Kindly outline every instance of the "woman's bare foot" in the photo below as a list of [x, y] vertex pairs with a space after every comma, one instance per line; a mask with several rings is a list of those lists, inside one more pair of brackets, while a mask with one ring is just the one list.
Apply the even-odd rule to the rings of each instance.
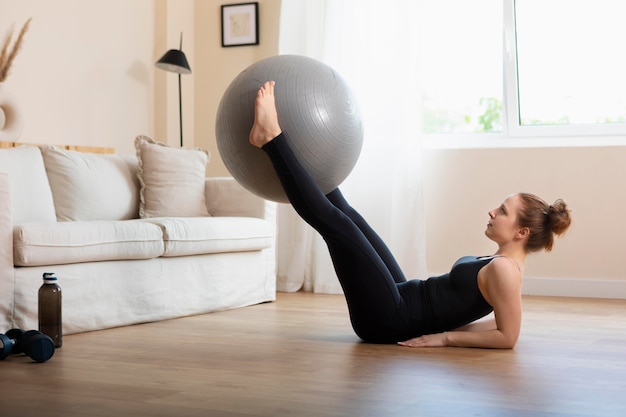
[[276, 137], [282, 132], [278, 120], [277, 112], [275, 104], [274, 91], [275, 81], [268, 81], [258, 90], [255, 102], [255, 117], [254, 124], [251, 130], [249, 138], [251, 144], [257, 147], [261, 147]]

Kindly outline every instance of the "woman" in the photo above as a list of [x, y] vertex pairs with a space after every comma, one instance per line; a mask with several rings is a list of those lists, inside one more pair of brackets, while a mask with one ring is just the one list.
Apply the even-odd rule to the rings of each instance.
[[[525, 260], [528, 253], [541, 250], [551, 250], [555, 234], [560, 236], [571, 225], [570, 213], [562, 199], [550, 206], [532, 194], [520, 193], [509, 196], [499, 207], [489, 212], [489, 220], [485, 234], [499, 246], [494, 255], [485, 257], [464, 257], [455, 263], [450, 273], [423, 281], [406, 279], [392, 255], [381, 239], [346, 201], [338, 189], [324, 195], [299, 163], [286, 142], [278, 121], [274, 98], [275, 82], [266, 82], [258, 91], [255, 104], [255, 119], [249, 143], [264, 150], [270, 158], [290, 202], [301, 217], [321, 234], [327, 245], [346, 299], [353, 329], [362, 340], [373, 343], [397, 343], [403, 346], [418, 347], [452, 346], [490, 348], [514, 348], [519, 336], [521, 323], [521, 284]], [[476, 321], [494, 311], [494, 320]]]

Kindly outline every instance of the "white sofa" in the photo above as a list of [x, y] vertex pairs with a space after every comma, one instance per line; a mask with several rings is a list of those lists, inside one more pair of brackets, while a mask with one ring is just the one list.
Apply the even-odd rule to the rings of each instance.
[[205, 178], [204, 174], [209, 155], [202, 151], [167, 147], [140, 136], [136, 142], [138, 155], [106, 155], [69, 151], [51, 146], [26, 146], [0, 150], [0, 333], [12, 328], [37, 329], [37, 293], [43, 272], [56, 272], [63, 292], [63, 332], [67, 334], [153, 321], [240, 307], [275, 300], [276, 291], [275, 256], [275, 205], [249, 193], [231, 178]]

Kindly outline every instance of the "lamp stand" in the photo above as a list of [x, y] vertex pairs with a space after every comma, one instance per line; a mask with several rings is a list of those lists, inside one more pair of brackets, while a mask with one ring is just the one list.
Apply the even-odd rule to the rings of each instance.
[[183, 129], [182, 106], [182, 91], [181, 74], [190, 74], [191, 70], [184, 53], [182, 51], [182, 45], [183, 35], [181, 31], [180, 44], [180, 50], [171, 49], [166, 52], [161, 59], [156, 62], [156, 67], [169, 72], [174, 72], [178, 74], [178, 84], [179, 106], [180, 139], [180, 146], [183, 147]]
[[183, 129], [182, 108], [182, 98], [181, 79], [181, 75], [182, 74], [178, 73], [178, 79], [179, 99], [179, 111], [180, 131], [180, 146], [182, 149], [183, 145]]

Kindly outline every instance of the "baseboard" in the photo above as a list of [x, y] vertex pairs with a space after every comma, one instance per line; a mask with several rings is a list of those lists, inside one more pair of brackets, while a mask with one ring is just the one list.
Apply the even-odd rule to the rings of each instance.
[[522, 291], [524, 295], [550, 296], [571, 297], [596, 298], [619, 299], [626, 299], [626, 280], [578, 279], [556, 278], [524, 277]]

